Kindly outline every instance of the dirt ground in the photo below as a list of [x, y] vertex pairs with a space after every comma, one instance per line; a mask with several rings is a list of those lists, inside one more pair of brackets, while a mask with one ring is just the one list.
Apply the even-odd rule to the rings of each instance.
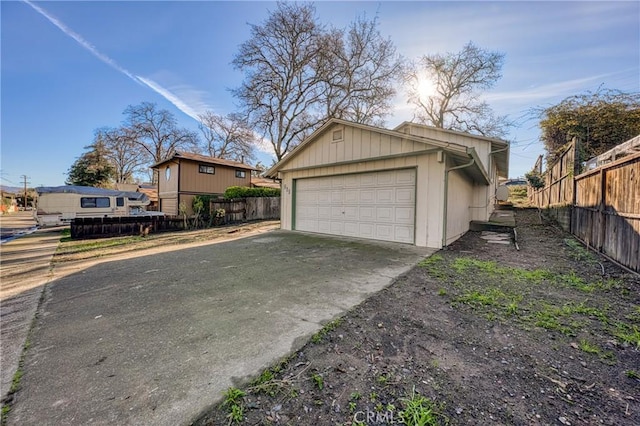
[[209, 425], [243, 424], [338, 425], [408, 424], [537, 425], [640, 425], [640, 279], [583, 247], [568, 234], [550, 224], [542, 223], [536, 209], [516, 210], [518, 245], [489, 244], [479, 232], [470, 232], [446, 249], [427, 259], [387, 287], [320, 331], [301, 349], [263, 373], [252, 382], [227, 391], [223, 402], [201, 418], [198, 424]]

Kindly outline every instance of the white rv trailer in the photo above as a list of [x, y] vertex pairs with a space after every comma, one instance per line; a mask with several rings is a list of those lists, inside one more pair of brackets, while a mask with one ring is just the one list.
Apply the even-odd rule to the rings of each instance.
[[157, 212], [148, 212], [144, 209], [150, 201], [146, 194], [138, 192], [113, 190], [91, 187], [69, 186], [43, 187], [35, 188], [38, 194], [37, 207], [34, 214], [39, 226], [55, 226], [67, 224], [76, 218], [107, 217], [153, 215], [162, 214]]

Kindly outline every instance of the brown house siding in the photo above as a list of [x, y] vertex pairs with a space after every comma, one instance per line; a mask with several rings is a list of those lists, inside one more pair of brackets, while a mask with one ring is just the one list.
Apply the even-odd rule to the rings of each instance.
[[[238, 163], [238, 167], [232, 162], [195, 155], [194, 158], [184, 158], [184, 154], [153, 166], [158, 169], [158, 195], [160, 202], [160, 210], [168, 215], [180, 215], [179, 206], [183, 201], [187, 207], [187, 214], [193, 214], [192, 207], [193, 198], [197, 195], [222, 195], [229, 186], [251, 186], [251, 167]], [[204, 166], [209, 170], [214, 169], [214, 174], [200, 172], [200, 166]], [[244, 178], [236, 177], [236, 171], [244, 172]], [[170, 171], [167, 180], [167, 167]]]
[[199, 167], [201, 163], [183, 160], [181, 160], [180, 175], [180, 193], [186, 193], [191, 192], [221, 194], [230, 186], [250, 186], [250, 170], [245, 170], [245, 178], [236, 178], [235, 173], [236, 169], [220, 165], [206, 165], [215, 169], [215, 174], [199, 173]]

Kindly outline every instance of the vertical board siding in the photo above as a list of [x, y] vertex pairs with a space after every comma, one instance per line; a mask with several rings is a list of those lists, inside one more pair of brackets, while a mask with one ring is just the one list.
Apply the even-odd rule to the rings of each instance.
[[180, 176], [180, 192], [190, 192], [212, 194], [222, 194], [229, 186], [250, 186], [250, 170], [245, 170], [245, 178], [237, 178], [235, 175], [235, 168], [219, 165], [214, 165], [216, 173], [212, 175], [199, 172], [199, 162], [187, 161], [181, 159]]

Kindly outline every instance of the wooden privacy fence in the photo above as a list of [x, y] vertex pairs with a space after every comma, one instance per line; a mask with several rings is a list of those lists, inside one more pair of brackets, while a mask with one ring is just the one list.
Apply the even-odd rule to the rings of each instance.
[[211, 211], [212, 215], [219, 209], [225, 209], [225, 223], [234, 222], [270, 219], [280, 219], [280, 197], [251, 197], [247, 198], [234, 200], [211, 200]]
[[638, 153], [579, 175], [575, 178], [576, 198], [572, 213], [571, 232], [588, 245], [605, 254], [636, 272], [640, 272], [640, 153]]
[[[545, 185], [543, 188], [538, 189], [528, 186], [528, 195], [531, 203], [541, 208], [556, 207], [564, 206], [573, 204], [574, 198], [574, 185], [573, 178], [577, 171], [576, 150], [577, 141], [575, 139], [565, 147], [555, 164], [543, 174]], [[535, 167], [541, 167], [541, 163]]]
[[151, 233], [180, 230], [184, 229], [184, 220], [178, 217], [158, 216], [129, 216], [127, 217], [82, 218], [77, 218], [72, 221], [70, 226], [72, 239], [79, 239], [100, 238], [117, 236], [136, 235], [145, 235]]
[[576, 158], [576, 141], [574, 140], [563, 152], [557, 162], [544, 174], [545, 186], [539, 189], [528, 187], [529, 200], [535, 206], [544, 210], [568, 230], [586, 244], [632, 270], [640, 273], [640, 153], [633, 154], [616, 161], [578, 175], [573, 175], [580, 165]]
[[[133, 235], [145, 235], [151, 233], [182, 230], [194, 226], [194, 216], [186, 218], [179, 216], [130, 216], [126, 217], [80, 218], [74, 219], [71, 223], [71, 238], [76, 239], [83, 239]], [[268, 219], [280, 219], [280, 197], [255, 197], [229, 201], [211, 201], [212, 214], [219, 208], [225, 209], [225, 216], [212, 221], [213, 224], [219, 225], [228, 223]]]

